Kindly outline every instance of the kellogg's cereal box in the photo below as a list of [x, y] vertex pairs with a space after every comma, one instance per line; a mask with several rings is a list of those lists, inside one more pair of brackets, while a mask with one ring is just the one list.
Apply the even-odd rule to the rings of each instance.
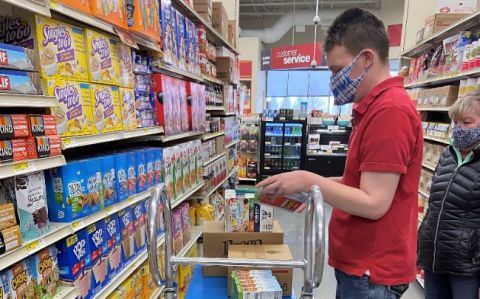
[[133, 65], [131, 48], [125, 44], [119, 43], [117, 47], [117, 52], [119, 67], [119, 85], [123, 87], [130, 88], [134, 88], [134, 82]]
[[59, 285], [59, 272], [57, 256], [58, 251], [56, 247], [52, 246], [44, 249], [27, 259], [27, 265], [31, 274], [33, 284], [35, 285], [35, 298], [52, 298], [56, 295]]
[[112, 280], [115, 276], [121, 269], [123, 265], [121, 258], [121, 239], [122, 239], [119, 220], [117, 213], [105, 218], [105, 224], [107, 239], [107, 249], [106, 256], [108, 260], [108, 270], [107, 272], [108, 276], [108, 280]]
[[100, 158], [101, 162], [101, 166], [102, 180], [103, 189], [104, 207], [108, 207], [112, 205], [117, 202], [116, 182], [115, 163], [115, 159], [113, 155], [108, 155]]
[[119, 90], [122, 108], [122, 120], [124, 129], [133, 129], [137, 128], [137, 122], [135, 104], [135, 95], [133, 89], [120, 87]]
[[93, 107], [90, 86], [88, 83], [84, 83], [55, 79], [49, 79], [44, 81], [45, 88], [47, 91], [47, 95], [56, 97], [60, 104], [52, 110], [56, 118], [57, 130], [59, 135], [64, 136], [69, 136], [86, 135], [94, 133], [93, 122]]
[[158, 16], [159, 8], [159, 0], [132, 0], [134, 6], [129, 6], [127, 9], [129, 13], [127, 15], [127, 23], [130, 31], [138, 33], [152, 39], [157, 42], [160, 42], [160, 31], [159, 14]]
[[128, 192], [129, 196], [134, 196], [137, 192], [137, 166], [136, 155], [135, 151], [130, 151], [126, 153], [127, 160], [126, 158], [127, 173], [128, 187]]
[[176, 35], [174, 18], [172, 5], [170, 0], [160, 0], [161, 8], [160, 12], [161, 14], [161, 21], [162, 43], [164, 55], [164, 59], [166, 63], [173, 65], [178, 65], [178, 59], [176, 54], [177, 48]]
[[108, 260], [103, 254], [107, 252], [107, 238], [105, 224], [104, 219], [90, 225], [86, 228], [88, 236], [88, 244], [91, 264], [91, 268], [93, 273], [93, 278], [92, 282], [94, 295], [99, 292], [102, 287], [107, 281]]
[[135, 254], [135, 234], [133, 217], [131, 208], [127, 208], [118, 212], [118, 216], [120, 220], [120, 227], [122, 238], [121, 244], [122, 246], [122, 260], [127, 264], [130, 260], [134, 258]]
[[90, 0], [90, 6], [93, 15], [123, 29], [128, 29], [127, 24], [127, 14], [125, 9], [126, 7], [126, 0]]
[[8, 283], [8, 287], [10, 290], [10, 297], [7, 297], [12, 299], [17, 298], [34, 298], [35, 289], [33, 288], [35, 287], [25, 260], [24, 260], [16, 264], [6, 271], [6, 280]]
[[85, 37], [88, 65], [88, 73], [90, 82], [118, 85], [119, 83], [119, 66], [118, 48], [119, 41], [115, 38], [87, 29], [85, 31]]
[[134, 223], [135, 237], [135, 243], [136, 253], [146, 248], [146, 242], [147, 226], [146, 213], [143, 202], [140, 202], [132, 207], [132, 214]]
[[120, 202], [127, 199], [129, 195], [128, 187], [127, 164], [127, 153], [118, 153], [113, 156], [115, 165], [116, 177], [116, 185], [117, 201]]
[[162, 160], [163, 152], [162, 148], [152, 148], [152, 150], [154, 154], [154, 184], [162, 183], [164, 181], [162, 176], [163, 168], [163, 162]]
[[57, 4], [63, 4], [69, 7], [73, 8], [89, 15], [92, 13], [89, 2], [89, 0], [56, 0]]
[[122, 126], [121, 105], [119, 91], [118, 87], [98, 84], [91, 84], [91, 91], [92, 101], [94, 108], [94, 121], [96, 132], [108, 132], [120, 130], [124, 127]]
[[134, 152], [136, 156], [137, 170], [137, 192], [139, 193], [147, 190], [147, 161], [146, 157], [145, 152], [143, 149], [139, 149]]

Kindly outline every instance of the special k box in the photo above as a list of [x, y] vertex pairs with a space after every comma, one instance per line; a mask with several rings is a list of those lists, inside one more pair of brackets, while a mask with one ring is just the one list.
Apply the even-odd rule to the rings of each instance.
[[90, 82], [118, 85], [119, 80], [118, 46], [119, 40], [97, 32], [87, 29], [85, 31], [85, 37], [88, 65], [88, 75]]
[[92, 101], [94, 108], [94, 121], [96, 132], [109, 132], [123, 129], [122, 121], [120, 97], [118, 87], [98, 84], [91, 84], [91, 91]]
[[90, 6], [93, 15], [108, 22], [121, 28], [128, 29], [127, 24], [127, 18], [126, 5], [125, 0], [90, 0]]
[[133, 5], [132, 12], [129, 11], [127, 25], [128, 23], [129, 30], [140, 34], [152, 39], [157, 42], [161, 41], [160, 40], [160, 36], [159, 8], [159, 0], [133, 0]]
[[95, 132], [93, 125], [93, 109], [91, 92], [90, 88], [90, 84], [73, 81], [68, 81], [56, 79], [44, 80], [43, 85], [48, 96], [55, 96], [59, 103], [59, 105], [53, 109], [53, 113], [56, 117], [57, 131], [59, 135], [66, 136], [87, 135]]

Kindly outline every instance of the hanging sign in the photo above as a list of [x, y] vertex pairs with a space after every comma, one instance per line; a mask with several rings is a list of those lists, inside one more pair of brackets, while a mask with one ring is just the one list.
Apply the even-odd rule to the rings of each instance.
[[271, 69], [283, 69], [306, 68], [310, 68], [313, 60], [316, 60], [318, 66], [322, 61], [321, 48], [319, 42], [314, 44], [307, 44], [290, 46], [278, 48], [271, 49]]

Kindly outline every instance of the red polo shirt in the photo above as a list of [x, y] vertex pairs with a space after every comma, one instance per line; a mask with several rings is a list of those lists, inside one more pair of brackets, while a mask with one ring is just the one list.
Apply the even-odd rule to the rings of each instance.
[[386, 80], [378, 85], [360, 102], [354, 106], [354, 127], [350, 138], [348, 155], [342, 182], [346, 185], [356, 188], [360, 188], [361, 171], [400, 173], [401, 177], [390, 208], [382, 218], [375, 221], [359, 217], [334, 209], [329, 226], [329, 265], [351, 275], [360, 276], [369, 271], [372, 283], [383, 285], [397, 285], [415, 281], [416, 263], [416, 251], [418, 212], [418, 189], [423, 149], [423, 138], [421, 121], [413, 102], [404, 90], [402, 77], [394, 77]]

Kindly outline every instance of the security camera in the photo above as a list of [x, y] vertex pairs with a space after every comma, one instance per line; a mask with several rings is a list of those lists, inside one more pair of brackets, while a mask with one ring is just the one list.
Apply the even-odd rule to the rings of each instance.
[[319, 25], [321, 21], [319, 16], [317, 14], [313, 19], [314, 26], [315, 25]]
[[317, 63], [315, 59], [313, 59], [311, 63], [311, 67], [314, 68], [318, 67], [317, 66]]

